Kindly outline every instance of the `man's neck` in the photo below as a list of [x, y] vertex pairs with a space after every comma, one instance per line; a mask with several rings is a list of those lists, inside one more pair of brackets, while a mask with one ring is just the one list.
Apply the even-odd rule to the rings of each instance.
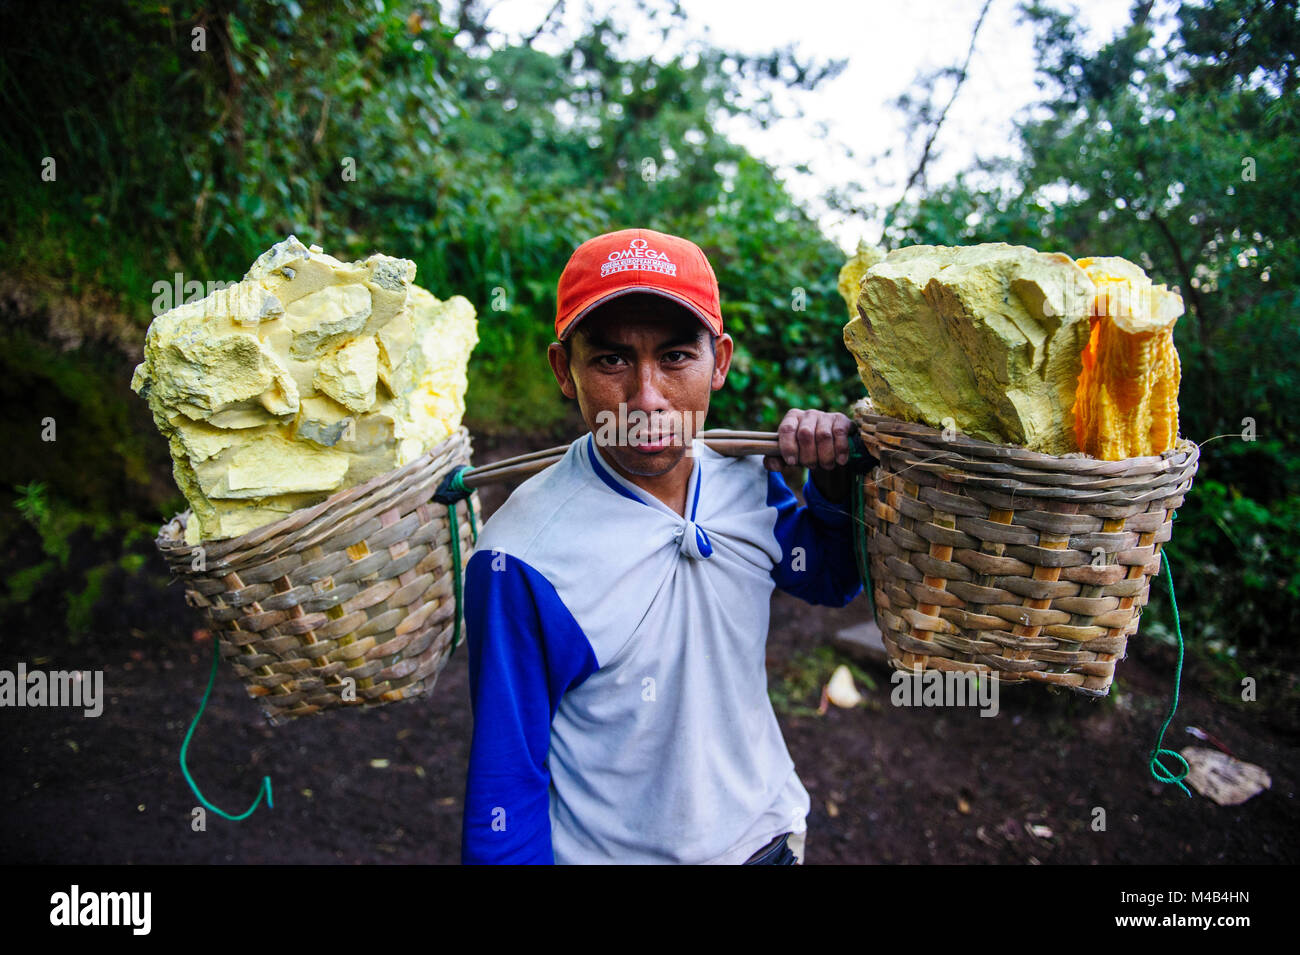
[[660, 475], [650, 476], [628, 473], [616, 464], [603, 448], [597, 446], [598, 452], [605, 464], [631, 483], [655, 497], [680, 516], [686, 517], [686, 498], [690, 480], [694, 467], [694, 456], [685, 455], [673, 469]]

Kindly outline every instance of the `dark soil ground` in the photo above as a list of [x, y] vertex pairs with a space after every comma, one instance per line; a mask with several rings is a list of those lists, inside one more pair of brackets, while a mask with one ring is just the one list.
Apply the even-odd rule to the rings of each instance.
[[[471, 718], [465, 647], [458, 649], [430, 697], [362, 713], [330, 713], [270, 728], [233, 673], [223, 666], [187, 757], [190, 770], [206, 798], [234, 816], [249, 808], [265, 773], [273, 780], [274, 808], [261, 807], [241, 823], [208, 815], [205, 832], [191, 828], [196, 799], [181, 774], [178, 753], [208, 681], [213, 644], [177, 586], [162, 589], [159, 559], [98, 608], [97, 636], [71, 648], [34, 615], [0, 640], [0, 668], [103, 669], [106, 702], [98, 719], [59, 708], [0, 710], [0, 861], [15, 863], [457, 863]], [[1272, 776], [1272, 788], [1238, 806], [1223, 807], [1153, 779], [1146, 763], [1168, 708], [1175, 665], [1174, 650], [1140, 637], [1132, 640], [1109, 699], [1095, 701], [1034, 686], [1003, 687], [998, 716], [984, 719], [975, 708], [904, 708], [891, 705], [888, 671], [866, 667], [875, 684], [860, 707], [815, 714], [820, 686], [841, 658], [826, 648], [836, 632], [871, 619], [865, 595], [843, 609], [815, 608], [779, 592], [773, 597], [768, 686], [788, 704], [777, 708], [787, 743], [813, 802], [807, 847], [807, 863], [1294, 863], [1300, 860], [1296, 760], [1300, 724], [1280, 668], [1260, 669], [1258, 703], [1220, 700], [1226, 677], [1191, 656], [1183, 674], [1181, 700], [1164, 745], [1177, 750], [1196, 743], [1184, 730], [1197, 725]], [[476, 461], [482, 464], [556, 442], [476, 440]], [[504, 498], [505, 487], [483, 495], [488, 514]], [[1104, 832], [1092, 826], [1104, 809]]]

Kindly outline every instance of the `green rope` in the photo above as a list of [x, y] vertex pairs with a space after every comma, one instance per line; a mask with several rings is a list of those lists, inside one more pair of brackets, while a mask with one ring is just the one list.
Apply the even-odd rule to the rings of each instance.
[[[451, 530], [452, 569], [455, 606], [454, 628], [452, 644], [448, 659], [453, 655], [460, 642], [462, 611], [462, 590], [463, 586], [460, 549], [459, 530], [456, 502], [448, 503], [449, 522]], [[473, 544], [477, 543], [478, 532], [472, 499], [467, 496], [473, 492], [465, 486], [461, 478], [473, 468], [464, 468], [453, 476], [450, 485], [451, 490], [465, 493]]]
[[[188, 747], [204, 711], [215, 681], [219, 659], [219, 643], [214, 636], [213, 641], [214, 649], [213, 662], [208, 685], [198, 711], [191, 724], [183, 742], [180, 753], [180, 764], [184, 778], [202, 805], [212, 812], [230, 821], [241, 821], [253, 813], [265, 795], [268, 808], [274, 808], [270, 776], [263, 776], [262, 784], [257, 797], [248, 810], [237, 816], [232, 816], [211, 803], [203, 796], [188, 769], [186, 758]], [[460, 628], [462, 612], [462, 590], [459, 527], [455, 503], [448, 505], [451, 531], [451, 543], [456, 613], [451, 656], [460, 642]], [[455, 490], [469, 495], [473, 492], [463, 484], [462, 476], [472, 469], [464, 468], [452, 478], [451, 487]], [[472, 501], [467, 502], [472, 541], [476, 544], [478, 535], [477, 522]]]
[[184, 777], [197, 798], [210, 811], [230, 821], [242, 821], [254, 812], [265, 794], [268, 808], [273, 808], [273, 803], [270, 776], [263, 776], [257, 799], [245, 812], [238, 816], [232, 816], [209, 802], [199, 790], [186, 765], [186, 752], [193, 734], [204, 711], [216, 677], [219, 655], [219, 642], [214, 634], [213, 639], [214, 648], [212, 668], [208, 685], [199, 709], [192, 722], [184, 740], [180, 753], [180, 764]]
[[[1149, 768], [1154, 778], [1161, 782], [1175, 782], [1189, 798], [1193, 795], [1182, 782], [1189, 772], [1189, 767], [1182, 755], [1175, 751], [1162, 748], [1163, 737], [1177, 710], [1184, 651], [1184, 644], [1172, 578], [1172, 569], [1166, 552], [1162, 550], [1162, 564], [1169, 594], [1178, 642], [1178, 657], [1171, 708], [1157, 739], [1155, 747], [1149, 756]], [[1161, 755], [1171, 756], [1183, 765], [1181, 773], [1175, 777], [1159, 760]]]
[[865, 504], [863, 484], [866, 475], [858, 474], [854, 476], [853, 487], [854, 550], [861, 580], [869, 602], [873, 619], [876, 615], [873, 590], [869, 567], [869, 555], [867, 543], [867, 526], [865, 516]]

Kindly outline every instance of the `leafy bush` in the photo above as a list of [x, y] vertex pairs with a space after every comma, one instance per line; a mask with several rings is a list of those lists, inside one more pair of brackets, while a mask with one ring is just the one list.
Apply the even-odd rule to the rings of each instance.
[[[94, 610], [104, 594], [105, 584], [118, 572], [138, 574], [146, 564], [145, 556], [131, 549], [150, 545], [155, 528], [126, 514], [114, 518], [102, 513], [83, 513], [52, 496], [44, 483], [34, 482], [18, 488], [12, 508], [38, 536], [40, 558], [29, 560], [6, 576], [0, 598], [0, 610], [12, 619], [37, 619], [47, 623], [49, 615], [44, 607], [33, 607], [34, 603], [51, 603], [62, 617], [67, 641], [75, 644], [94, 629]], [[22, 532], [11, 527], [4, 536], [9, 546], [21, 548]]]

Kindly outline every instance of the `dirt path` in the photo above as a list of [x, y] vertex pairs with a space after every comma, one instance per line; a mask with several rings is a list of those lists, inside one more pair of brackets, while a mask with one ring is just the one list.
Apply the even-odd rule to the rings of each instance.
[[[0, 668], [103, 669], [107, 702], [98, 719], [59, 709], [6, 709], [0, 742], [0, 861], [24, 863], [357, 863], [458, 861], [463, 789], [471, 726], [464, 647], [457, 651], [430, 698], [363, 713], [333, 713], [270, 729], [233, 675], [223, 668], [189, 753], [189, 766], [206, 798], [234, 815], [247, 809], [265, 773], [273, 780], [274, 805], [237, 824], [209, 816], [205, 832], [191, 829], [194, 799], [177, 765], [180, 746], [207, 683], [212, 647], [176, 586], [164, 589], [142, 573], [115, 604], [100, 606], [97, 638], [71, 649], [30, 623], [0, 644]], [[1153, 780], [1145, 763], [1167, 708], [1175, 660], [1168, 648], [1135, 640], [1119, 670], [1117, 697], [1097, 702], [1032, 687], [1005, 687], [996, 718], [982, 718], [976, 709], [913, 709], [891, 706], [887, 672], [867, 669], [877, 684], [861, 707], [815, 715], [817, 688], [840, 658], [824, 649], [836, 632], [870, 619], [864, 595], [843, 609], [815, 608], [780, 593], [774, 596], [768, 685], [791, 703], [781, 721], [792, 757], [813, 799], [806, 861], [815, 863], [1294, 863], [1300, 860], [1296, 784], [1297, 714], [1259, 703], [1216, 704], [1204, 689], [1209, 675], [1190, 665], [1166, 745], [1179, 750], [1193, 741], [1183, 727], [1196, 724], [1272, 774], [1272, 789], [1237, 807], [1221, 807]], [[486, 463], [533, 447], [520, 441], [481, 445], [476, 460]], [[1105, 812], [1105, 832], [1092, 829], [1098, 806]], [[490, 513], [505, 491], [484, 500]]]

